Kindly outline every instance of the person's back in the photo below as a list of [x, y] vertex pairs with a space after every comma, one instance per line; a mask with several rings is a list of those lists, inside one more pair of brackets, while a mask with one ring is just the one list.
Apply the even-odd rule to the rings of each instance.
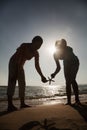
[[59, 51], [56, 51], [54, 55], [56, 55], [56, 56], [59, 60], [63, 60], [65, 63], [73, 65], [78, 63], [76, 62], [80, 62], [79, 61], [78, 57], [74, 54], [73, 49], [69, 46], [67, 46], [63, 48], [60, 47]]
[[79, 64], [79, 60], [77, 56], [73, 53], [73, 49], [70, 47], [68, 45], [64, 51], [63, 58], [64, 65], [70, 66], [72, 66], [70, 67], [75, 66]]
[[32, 58], [39, 53], [38, 52], [37, 50], [33, 50], [31, 43], [24, 43], [22, 44], [21, 45], [19, 48], [18, 47], [15, 53], [15, 54], [10, 58], [15, 60], [13, 61], [19, 65], [22, 65], [23, 66], [26, 60], [30, 60]]

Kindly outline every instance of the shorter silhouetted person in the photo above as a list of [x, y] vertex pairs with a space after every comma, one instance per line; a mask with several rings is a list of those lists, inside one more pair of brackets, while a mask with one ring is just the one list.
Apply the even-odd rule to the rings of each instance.
[[15, 89], [16, 83], [17, 79], [18, 80], [19, 92], [20, 104], [21, 102], [20, 107], [21, 108], [29, 107], [30, 106], [26, 105], [24, 100], [25, 96], [25, 87], [26, 85], [25, 80], [25, 76], [23, 67], [26, 60], [31, 60], [33, 57], [35, 60], [35, 67], [37, 71], [41, 77], [42, 82], [45, 82], [43, 83], [47, 82], [47, 81], [42, 72], [41, 71], [39, 64], [39, 55], [38, 50], [41, 46], [43, 42], [43, 39], [39, 36], [37, 36], [33, 38], [32, 43], [25, 43], [21, 44], [21, 46], [17, 49], [15, 53], [11, 58], [9, 64], [9, 71], [8, 86], [7, 92], [8, 100], [8, 111], [13, 111], [18, 109], [14, 106], [12, 101]]
[[59, 60], [63, 60], [64, 68], [64, 74], [66, 82], [66, 87], [67, 101], [67, 105], [71, 105], [71, 85], [74, 91], [75, 96], [75, 100], [76, 104], [80, 104], [79, 97], [78, 92], [79, 94], [78, 89], [78, 85], [76, 81], [76, 77], [79, 67], [79, 61], [77, 56], [73, 53], [73, 49], [71, 47], [67, 46], [67, 44], [66, 40], [62, 39], [59, 41], [58, 41], [55, 43], [56, 51], [54, 54], [54, 57], [57, 67], [54, 73], [52, 74], [51, 75], [52, 78], [54, 78], [58, 72], [59, 72], [61, 67], [60, 66]]

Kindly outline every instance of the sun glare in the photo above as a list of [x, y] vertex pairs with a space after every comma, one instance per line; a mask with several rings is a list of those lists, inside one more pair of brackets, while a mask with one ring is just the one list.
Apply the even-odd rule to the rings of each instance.
[[50, 54], [54, 54], [56, 50], [55, 46], [50, 46], [49, 48], [49, 52]]

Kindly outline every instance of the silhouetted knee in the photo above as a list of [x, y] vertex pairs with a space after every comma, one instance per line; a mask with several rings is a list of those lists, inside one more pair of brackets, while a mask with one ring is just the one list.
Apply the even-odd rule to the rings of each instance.
[[71, 93], [71, 82], [70, 81], [66, 81], [66, 91], [69, 96]]
[[72, 86], [71, 85], [71, 81], [67, 80], [66, 83], [66, 87]]
[[73, 79], [72, 84], [73, 89], [74, 88], [78, 88], [78, 85], [75, 79], [74, 81]]
[[8, 82], [7, 95], [9, 96], [13, 96], [14, 94], [16, 83], [16, 79], [12, 80], [11, 78]]

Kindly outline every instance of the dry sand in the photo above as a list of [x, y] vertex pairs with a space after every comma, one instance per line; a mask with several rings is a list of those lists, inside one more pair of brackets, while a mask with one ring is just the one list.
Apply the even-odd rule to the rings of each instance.
[[[0, 118], [0, 130], [19, 130], [19, 128], [21, 128], [20, 130], [31, 130], [31, 128], [33, 128], [32, 130], [63, 130], [61, 129], [70, 130], [87, 130], [87, 104], [85, 104], [81, 106], [74, 106], [72, 107], [68, 105], [61, 104], [58, 104], [54, 105], [49, 105], [37, 106], [29, 108], [23, 109], [10, 113], [6, 114], [8, 113], [3, 112]], [[52, 124], [52, 126], [49, 125]], [[36, 129], [39, 128], [41, 129]], [[27, 123], [29, 124], [26, 124]], [[41, 128], [42, 127], [44, 128]]]

